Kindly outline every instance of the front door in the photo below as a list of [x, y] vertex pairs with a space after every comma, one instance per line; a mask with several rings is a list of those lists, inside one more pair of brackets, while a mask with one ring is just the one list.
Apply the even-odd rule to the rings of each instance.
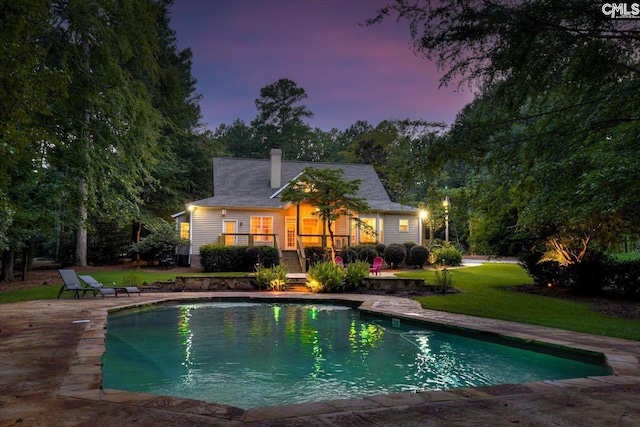
[[[223, 233], [237, 233], [237, 221], [233, 220], [223, 220]], [[236, 246], [238, 241], [237, 236], [233, 235], [225, 235], [225, 246]]]
[[296, 250], [296, 218], [292, 216], [287, 216], [285, 219], [285, 230], [286, 234], [285, 249], [288, 250]]

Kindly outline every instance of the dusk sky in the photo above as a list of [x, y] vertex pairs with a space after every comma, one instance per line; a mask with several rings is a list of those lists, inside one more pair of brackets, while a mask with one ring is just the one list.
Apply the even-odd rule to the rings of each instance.
[[197, 92], [202, 95], [201, 105], [204, 122], [211, 131], [223, 123], [230, 124], [238, 117], [248, 124], [257, 116], [255, 101], [259, 96], [260, 89], [282, 78], [288, 78], [304, 89], [308, 96], [304, 103], [315, 117], [304, 120], [313, 127], [329, 130], [334, 127], [342, 130], [359, 120], [365, 120], [374, 126], [384, 119], [419, 119], [452, 123], [458, 111], [472, 99], [469, 88], [457, 92], [457, 86], [439, 88], [440, 73], [435, 65], [415, 55], [409, 44], [408, 23], [392, 20], [369, 27], [358, 25], [374, 15], [387, 1], [382, 0], [176, 0], [172, 8], [171, 27], [176, 31], [179, 49], [191, 48], [193, 55], [192, 73], [197, 80]]

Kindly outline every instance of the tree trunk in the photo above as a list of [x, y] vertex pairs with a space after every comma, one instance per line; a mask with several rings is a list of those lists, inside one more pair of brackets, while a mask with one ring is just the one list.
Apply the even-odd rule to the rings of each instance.
[[[80, 176], [78, 187], [79, 199], [77, 209], [78, 219], [78, 225], [76, 230], [75, 253], [75, 265], [80, 266], [87, 266], [87, 222], [88, 216], [87, 212], [88, 186], [86, 175]], [[82, 163], [84, 170], [88, 170], [90, 167], [89, 148], [90, 150], [89, 137], [89, 125], [91, 118], [89, 108], [85, 108], [84, 115], [84, 121], [81, 125], [80, 132], [80, 150], [79, 155], [82, 159]], [[82, 68], [89, 76], [90, 72], [89, 51], [88, 35], [83, 35], [81, 42], [84, 57], [83, 58]]]
[[[132, 232], [131, 239], [134, 244], [136, 244], [140, 242], [140, 238], [141, 234], [142, 226], [141, 222], [135, 220], [132, 224]], [[137, 252], [132, 254], [132, 261], [136, 261], [136, 262], [140, 261], [140, 254]]]
[[331, 252], [331, 258], [335, 263], [335, 258], [334, 239], [334, 234], [331, 225], [333, 224], [329, 221], [327, 221], [327, 227], [329, 234], [330, 239], [329, 240], [329, 244]]
[[0, 282], [10, 282], [15, 280], [15, 272], [14, 268], [15, 262], [15, 254], [14, 250], [10, 249], [2, 252], [2, 268], [0, 272]]
[[76, 231], [76, 237], [75, 264], [78, 266], [87, 266], [87, 227], [86, 223], [88, 218], [86, 205], [87, 193], [87, 184], [85, 178], [81, 178], [78, 190], [80, 195], [80, 200], [78, 204], [78, 227]]
[[23, 250], [22, 258], [23, 262], [22, 267], [22, 281], [26, 281], [28, 269], [29, 257], [29, 253], [30, 249], [28, 245], [26, 245]]

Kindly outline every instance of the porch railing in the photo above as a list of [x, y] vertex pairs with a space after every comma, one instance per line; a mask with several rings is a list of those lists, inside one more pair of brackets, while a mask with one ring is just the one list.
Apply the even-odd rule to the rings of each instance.
[[[271, 246], [279, 248], [278, 239], [278, 234], [232, 233], [220, 233], [217, 243], [227, 246]], [[297, 246], [303, 247], [314, 246], [327, 246], [331, 237], [327, 235], [307, 234], [301, 234], [297, 236]], [[351, 239], [349, 235], [334, 235], [334, 243], [336, 249], [350, 246]]]
[[272, 246], [278, 249], [278, 238], [276, 234], [264, 234], [242, 233], [221, 233], [218, 238], [218, 243], [227, 246]]
[[[302, 234], [298, 235], [301, 240], [303, 247], [312, 246], [320, 246], [324, 247], [328, 246], [330, 239], [330, 235], [321, 235]], [[351, 238], [349, 235], [334, 235], [334, 244], [336, 249], [350, 246]]]

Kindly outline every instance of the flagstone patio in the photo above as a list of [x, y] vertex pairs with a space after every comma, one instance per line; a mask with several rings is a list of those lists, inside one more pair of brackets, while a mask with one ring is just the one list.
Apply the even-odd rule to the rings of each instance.
[[[374, 295], [332, 295], [300, 293], [232, 292], [200, 293], [150, 293], [132, 297], [47, 300], [0, 305], [0, 425], [47, 426], [102, 426], [125, 425], [150, 426], [199, 425], [234, 426], [368, 426], [451, 426], [490, 425], [565, 426], [640, 425], [640, 342], [427, 310], [411, 299]], [[171, 397], [101, 389], [101, 356], [104, 350], [105, 327], [109, 310], [140, 304], [153, 304], [178, 299], [215, 298], [219, 297], [329, 299], [361, 303], [362, 309], [396, 317], [438, 323], [568, 347], [604, 354], [615, 374], [609, 376], [439, 391], [373, 396], [365, 398], [248, 409]]]

